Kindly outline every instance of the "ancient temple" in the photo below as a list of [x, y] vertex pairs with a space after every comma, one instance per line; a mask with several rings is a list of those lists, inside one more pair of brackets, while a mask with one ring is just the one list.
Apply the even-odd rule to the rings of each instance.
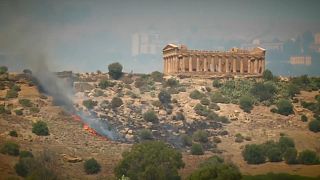
[[194, 50], [190, 50], [184, 45], [169, 44], [163, 48], [164, 74], [167, 75], [191, 74], [204, 75], [251, 75], [258, 76], [262, 74], [265, 69], [265, 54], [266, 50], [262, 48], [258, 47], [251, 50], [246, 50], [234, 48], [228, 51], [216, 51]]

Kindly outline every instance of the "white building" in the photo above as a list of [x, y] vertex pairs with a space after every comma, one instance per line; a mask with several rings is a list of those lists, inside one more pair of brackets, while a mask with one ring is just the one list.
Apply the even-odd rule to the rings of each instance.
[[152, 55], [159, 54], [159, 52], [161, 52], [160, 40], [159, 39], [159, 34], [155, 33], [136, 33], [132, 35], [132, 56], [145, 55]]

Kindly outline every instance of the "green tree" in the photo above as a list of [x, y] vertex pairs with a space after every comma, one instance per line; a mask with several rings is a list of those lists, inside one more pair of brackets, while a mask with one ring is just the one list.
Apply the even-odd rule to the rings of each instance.
[[278, 144], [282, 153], [285, 153], [288, 148], [293, 148], [295, 147], [295, 143], [294, 143], [293, 139], [285, 136], [283, 136], [279, 138], [279, 142]]
[[191, 146], [192, 145], [192, 141], [191, 137], [185, 134], [183, 134], [182, 136], [181, 134], [181, 139], [183, 146]]
[[10, 155], [14, 156], [18, 156], [20, 152], [20, 146], [17, 144], [13, 142], [6, 142], [2, 147], [0, 151], [1, 151], [1, 153]]
[[101, 169], [101, 167], [99, 163], [93, 158], [90, 159], [85, 161], [84, 166], [85, 172], [88, 174], [94, 174], [98, 173]]
[[222, 85], [218, 79], [215, 79], [214, 81], [213, 79], [212, 86], [218, 88], [222, 86]]
[[192, 144], [191, 149], [191, 154], [194, 155], [203, 155], [204, 153], [204, 151], [202, 145], [197, 143], [193, 143], [195, 144]]
[[154, 180], [167, 179], [180, 179], [178, 172], [179, 169], [184, 167], [184, 164], [182, 160], [182, 156], [180, 152], [168, 146], [164, 143], [160, 141], [147, 141], [142, 143], [133, 145], [133, 146], [130, 152], [126, 152], [122, 154], [123, 158], [117, 166], [116, 166], [114, 171], [117, 178], [121, 178], [123, 175], [130, 178], [132, 180], [145, 180], [150, 179]]
[[158, 120], [158, 118], [156, 114], [153, 110], [149, 110], [143, 114], [143, 119], [148, 122], [157, 122]]
[[122, 72], [123, 67], [122, 66], [120, 63], [116, 62], [116, 63], [109, 64], [108, 66], [109, 74], [112, 78], [116, 80], [120, 78], [121, 77], [123, 73]]
[[28, 99], [19, 99], [19, 103], [24, 107], [32, 107], [33, 105], [33, 103]]
[[291, 96], [291, 98], [295, 96], [296, 94], [300, 94], [300, 90], [298, 86], [294, 84], [289, 84], [287, 88], [287, 91], [290, 98]]
[[209, 105], [210, 104], [210, 100], [204, 97], [202, 99], [201, 97], [200, 103], [203, 105]]
[[144, 129], [139, 132], [139, 136], [141, 140], [149, 140], [153, 139], [153, 137], [151, 131], [147, 129]]
[[163, 104], [167, 104], [171, 103], [171, 94], [164, 90], [162, 90], [158, 95], [158, 97], [159, 101]]
[[0, 75], [3, 74], [7, 73], [8, 69], [6, 66], [0, 66]]
[[90, 99], [86, 100], [84, 100], [82, 104], [89, 110], [93, 109], [97, 104], [97, 102]]
[[297, 163], [297, 150], [295, 148], [291, 147], [289, 148], [288, 148], [284, 154], [284, 159], [287, 164], [293, 164]]
[[253, 108], [253, 101], [251, 97], [249, 96], [242, 96], [239, 101], [240, 107], [242, 109], [246, 112], [250, 113]]
[[8, 90], [6, 94], [6, 98], [17, 98], [18, 96], [18, 92], [12, 89]]
[[308, 126], [310, 131], [315, 132], [315, 133], [320, 132], [320, 121], [318, 120], [314, 120], [310, 121], [310, 122]]
[[32, 128], [32, 132], [39, 136], [48, 136], [49, 134], [49, 130], [46, 123], [43, 121], [39, 121], [35, 123], [34, 123]]
[[289, 100], [285, 99], [280, 99], [278, 103], [276, 104], [277, 108], [277, 112], [282, 115], [289, 116], [287, 115], [293, 114], [293, 106], [291, 102]]
[[246, 145], [244, 151], [243, 149], [242, 154], [243, 156], [245, 161], [249, 164], [258, 164], [265, 163], [266, 157], [265, 157], [263, 149], [261, 145], [253, 144], [248, 144], [250, 145]]
[[262, 75], [264, 80], [271, 81], [269, 80], [273, 80], [274, 77], [273, 76], [272, 72], [270, 70], [266, 69], [263, 73], [263, 75]]
[[197, 142], [205, 143], [208, 142], [208, 133], [206, 131], [202, 130], [197, 130], [197, 131], [193, 133], [193, 140]]
[[267, 156], [270, 162], [278, 162], [282, 161], [282, 153], [279, 147], [273, 147], [267, 151]]
[[162, 82], [163, 80], [163, 73], [162, 73], [158, 71], [155, 71], [151, 73], [151, 78], [156, 82]]
[[315, 164], [319, 164], [319, 158], [316, 153], [317, 152], [309, 150], [305, 150], [301, 152], [300, 151], [298, 158], [299, 163], [304, 164], [310, 165]]

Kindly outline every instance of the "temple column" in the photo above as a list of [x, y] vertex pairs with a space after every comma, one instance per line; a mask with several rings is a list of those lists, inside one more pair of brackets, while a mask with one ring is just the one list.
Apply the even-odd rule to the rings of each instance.
[[207, 64], [208, 66], [207, 61], [207, 57], [205, 55], [204, 60], [204, 71], [203, 69], [204, 72], [208, 71], [208, 67]]
[[196, 57], [196, 71], [199, 72], [200, 70], [200, 62], [198, 54]]
[[212, 72], [216, 71], [214, 69], [215, 61], [214, 63], [214, 58], [215, 57], [211, 56], [211, 58], [210, 62], [211, 60], [210, 65], [210, 71]]
[[192, 55], [190, 55], [189, 58], [189, 72], [192, 72], [193, 68], [192, 70]]
[[167, 74], [167, 58], [164, 58], [164, 74]]
[[235, 56], [233, 60], [232, 71], [234, 73], [236, 73], [236, 58]]
[[219, 57], [218, 64], [218, 72], [221, 73], [222, 71], [222, 62], [220, 61], [222, 61], [221, 58], [222, 57]]
[[261, 67], [262, 70], [262, 74], [265, 70], [265, 60], [262, 60], [262, 69]]
[[254, 61], [254, 73], [257, 74], [258, 70], [258, 63], [256, 58]]
[[248, 74], [251, 74], [251, 61], [252, 60], [248, 59]]
[[184, 72], [185, 72], [185, 56], [182, 56], [182, 64], [181, 71]]
[[229, 61], [227, 57], [226, 58], [226, 68], [225, 66], [226, 70], [226, 71], [224, 72], [229, 73]]
[[245, 60], [240, 57], [239, 60], [240, 58], [240, 74], [243, 74], [244, 72], [244, 70], [243, 65], [244, 67], [243, 60]]

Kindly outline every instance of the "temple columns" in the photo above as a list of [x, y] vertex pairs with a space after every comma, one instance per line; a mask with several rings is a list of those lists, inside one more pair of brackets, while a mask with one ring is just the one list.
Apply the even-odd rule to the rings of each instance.
[[236, 73], [236, 68], [237, 70], [236, 66], [237, 62], [236, 64], [236, 58], [235, 56], [233, 60], [232, 71], [234, 73]]
[[244, 73], [244, 69], [243, 65], [244, 67], [243, 60], [240, 56], [239, 61], [240, 59], [240, 73], [243, 74]]
[[222, 72], [222, 62], [220, 61], [222, 61], [221, 58], [222, 57], [219, 57], [218, 64], [218, 72]]
[[226, 68], [225, 72], [228, 73], [229, 73], [229, 61], [227, 57], [226, 58], [226, 63], [225, 70]]
[[196, 56], [196, 72], [199, 72], [200, 70], [200, 60], [198, 56]]
[[203, 70], [204, 72], [208, 71], [208, 66], [206, 65], [208, 65], [207, 61], [207, 57], [204, 57], [204, 61], [203, 65], [204, 63], [203, 67], [204, 69]]
[[192, 72], [193, 71], [192, 66], [192, 56], [189, 56], [189, 72]]

